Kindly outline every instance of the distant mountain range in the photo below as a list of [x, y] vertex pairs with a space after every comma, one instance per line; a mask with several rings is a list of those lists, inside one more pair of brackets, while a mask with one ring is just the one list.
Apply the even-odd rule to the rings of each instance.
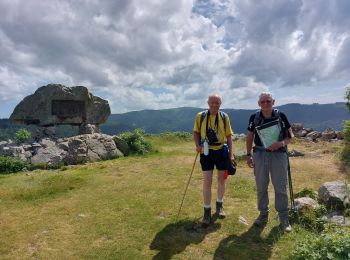
[[[158, 133], [166, 131], [182, 131], [191, 132], [193, 128], [194, 120], [196, 114], [204, 109], [188, 107], [158, 110], [145, 110], [125, 113], [123, 114], [112, 114], [105, 124], [101, 125], [101, 128], [104, 133], [115, 134], [125, 131], [132, 130], [136, 128], [142, 128], [149, 133]], [[341, 131], [343, 127], [343, 120], [350, 118], [350, 115], [345, 106], [345, 101], [331, 104], [313, 104], [309, 105], [294, 103], [275, 107], [286, 113], [291, 123], [301, 123], [306, 127], [310, 127], [318, 131], [322, 131], [330, 127]], [[232, 127], [235, 133], [245, 133], [250, 115], [257, 110], [235, 109], [223, 109], [230, 117]]]
[[[112, 134], [118, 134], [125, 131], [129, 131], [138, 128], [142, 128], [148, 133], [159, 133], [167, 131], [180, 131], [191, 132], [193, 128], [194, 120], [197, 113], [204, 110], [200, 108], [183, 107], [179, 108], [156, 110], [147, 110], [137, 111], [120, 114], [112, 114], [108, 119], [106, 123], [101, 125], [101, 129], [103, 133]], [[350, 115], [345, 106], [345, 102], [338, 102], [331, 104], [314, 104], [308, 105], [295, 103], [283, 105], [275, 108], [286, 113], [291, 123], [301, 123], [306, 127], [310, 127], [318, 131], [322, 131], [330, 127], [339, 130], [343, 129], [343, 120], [350, 119]], [[223, 109], [230, 117], [232, 127], [235, 133], [245, 133], [250, 115], [257, 110], [237, 109]], [[0, 140], [12, 138], [16, 130], [24, 126], [14, 124], [7, 119], [0, 119]], [[77, 134], [77, 126], [60, 126], [59, 131], [59, 136], [69, 136]], [[28, 126], [25, 128], [30, 128], [33, 126]]]

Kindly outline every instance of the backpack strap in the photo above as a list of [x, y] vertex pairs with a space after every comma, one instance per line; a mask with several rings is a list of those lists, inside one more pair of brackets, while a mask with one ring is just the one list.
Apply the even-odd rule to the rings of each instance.
[[[255, 127], [258, 126], [263, 123], [264, 120], [263, 119], [261, 116], [261, 111], [259, 110], [258, 109], [255, 113], [254, 119], [254, 123]], [[280, 111], [277, 109], [273, 109], [272, 112], [272, 117], [277, 118], [280, 120], [281, 125], [284, 124], [281, 119], [280, 115]]]
[[[280, 111], [277, 109], [273, 109], [272, 113], [272, 117], [277, 118], [279, 119], [280, 125], [282, 129], [280, 130], [282, 130], [280, 134], [280, 139], [283, 139], [283, 132], [286, 130], [285, 123], [282, 119], [280, 115]], [[255, 127], [256, 127], [260, 125], [265, 122], [261, 116], [261, 111], [259, 110], [255, 112], [254, 123]]]
[[207, 114], [207, 111], [202, 111], [200, 117], [199, 129], [200, 137], [201, 139], [201, 127], [204, 120]]
[[260, 125], [262, 119], [261, 115], [261, 111], [259, 110], [258, 109], [255, 113], [254, 120], [254, 125], [255, 127], [259, 125]]
[[[201, 127], [204, 120], [208, 113], [208, 111], [202, 111], [200, 117], [199, 131], [201, 135]], [[219, 111], [221, 118], [222, 118], [224, 127], [224, 131], [226, 132], [226, 114], [224, 112], [220, 111]], [[208, 123], [208, 118], [207, 121]]]
[[226, 132], [226, 114], [224, 112], [220, 111], [219, 110], [220, 114], [220, 115], [223, 121], [224, 129], [225, 134]]

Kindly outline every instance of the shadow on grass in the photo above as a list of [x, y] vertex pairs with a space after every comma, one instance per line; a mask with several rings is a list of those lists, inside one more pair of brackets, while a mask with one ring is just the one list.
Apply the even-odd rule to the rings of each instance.
[[219, 229], [220, 229], [221, 225], [220, 223], [215, 223], [216, 218], [212, 218], [213, 222], [210, 226], [206, 228], [202, 228], [199, 223], [195, 220], [182, 220], [175, 223], [171, 223], [164, 227], [161, 231], [157, 233], [152, 242], [150, 246], [150, 250], [159, 250], [158, 254], [153, 257], [153, 260], [166, 260], [170, 259], [175, 255], [180, 253], [185, 250], [188, 245], [193, 244], [198, 244], [202, 242], [207, 234], [214, 232]]
[[270, 232], [266, 238], [262, 238], [261, 234], [264, 228], [259, 228], [251, 226], [246, 232], [238, 236], [236, 235], [231, 235], [221, 241], [218, 248], [216, 249], [213, 260], [240, 259], [257, 259], [262, 260], [269, 259], [271, 256], [273, 245], [277, 242], [281, 235], [280, 230], [278, 226], [272, 228]]

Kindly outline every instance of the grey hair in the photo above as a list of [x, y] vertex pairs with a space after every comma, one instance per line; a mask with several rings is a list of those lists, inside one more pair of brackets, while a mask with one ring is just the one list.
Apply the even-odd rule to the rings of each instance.
[[219, 94], [215, 93], [214, 94], [210, 94], [208, 97], [208, 103], [210, 99], [213, 98], [217, 98], [221, 101], [219, 102], [222, 103], [222, 98]]
[[272, 99], [273, 100], [272, 94], [269, 92], [262, 92], [259, 96], [259, 101], [260, 101], [262, 97], [268, 97]]

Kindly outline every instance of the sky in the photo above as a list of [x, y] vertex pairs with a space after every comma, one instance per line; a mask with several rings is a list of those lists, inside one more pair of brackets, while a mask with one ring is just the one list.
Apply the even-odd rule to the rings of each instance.
[[291, 103], [324, 103], [343, 102], [346, 89], [350, 84], [350, 0], [266, 0], [262, 1], [244, 0], [231, 1], [221, 0], [175, 0], [73, 0], [0, 0], [0, 119], [9, 117], [16, 105], [26, 96], [34, 93], [37, 88], [52, 83], [74, 86], [85, 85], [93, 94], [108, 100], [113, 114], [137, 110], [182, 107], [206, 107], [207, 95], [217, 92], [223, 96], [222, 108], [244, 109], [257, 107], [257, 96], [264, 91], [270, 91], [276, 100], [276, 105]]

